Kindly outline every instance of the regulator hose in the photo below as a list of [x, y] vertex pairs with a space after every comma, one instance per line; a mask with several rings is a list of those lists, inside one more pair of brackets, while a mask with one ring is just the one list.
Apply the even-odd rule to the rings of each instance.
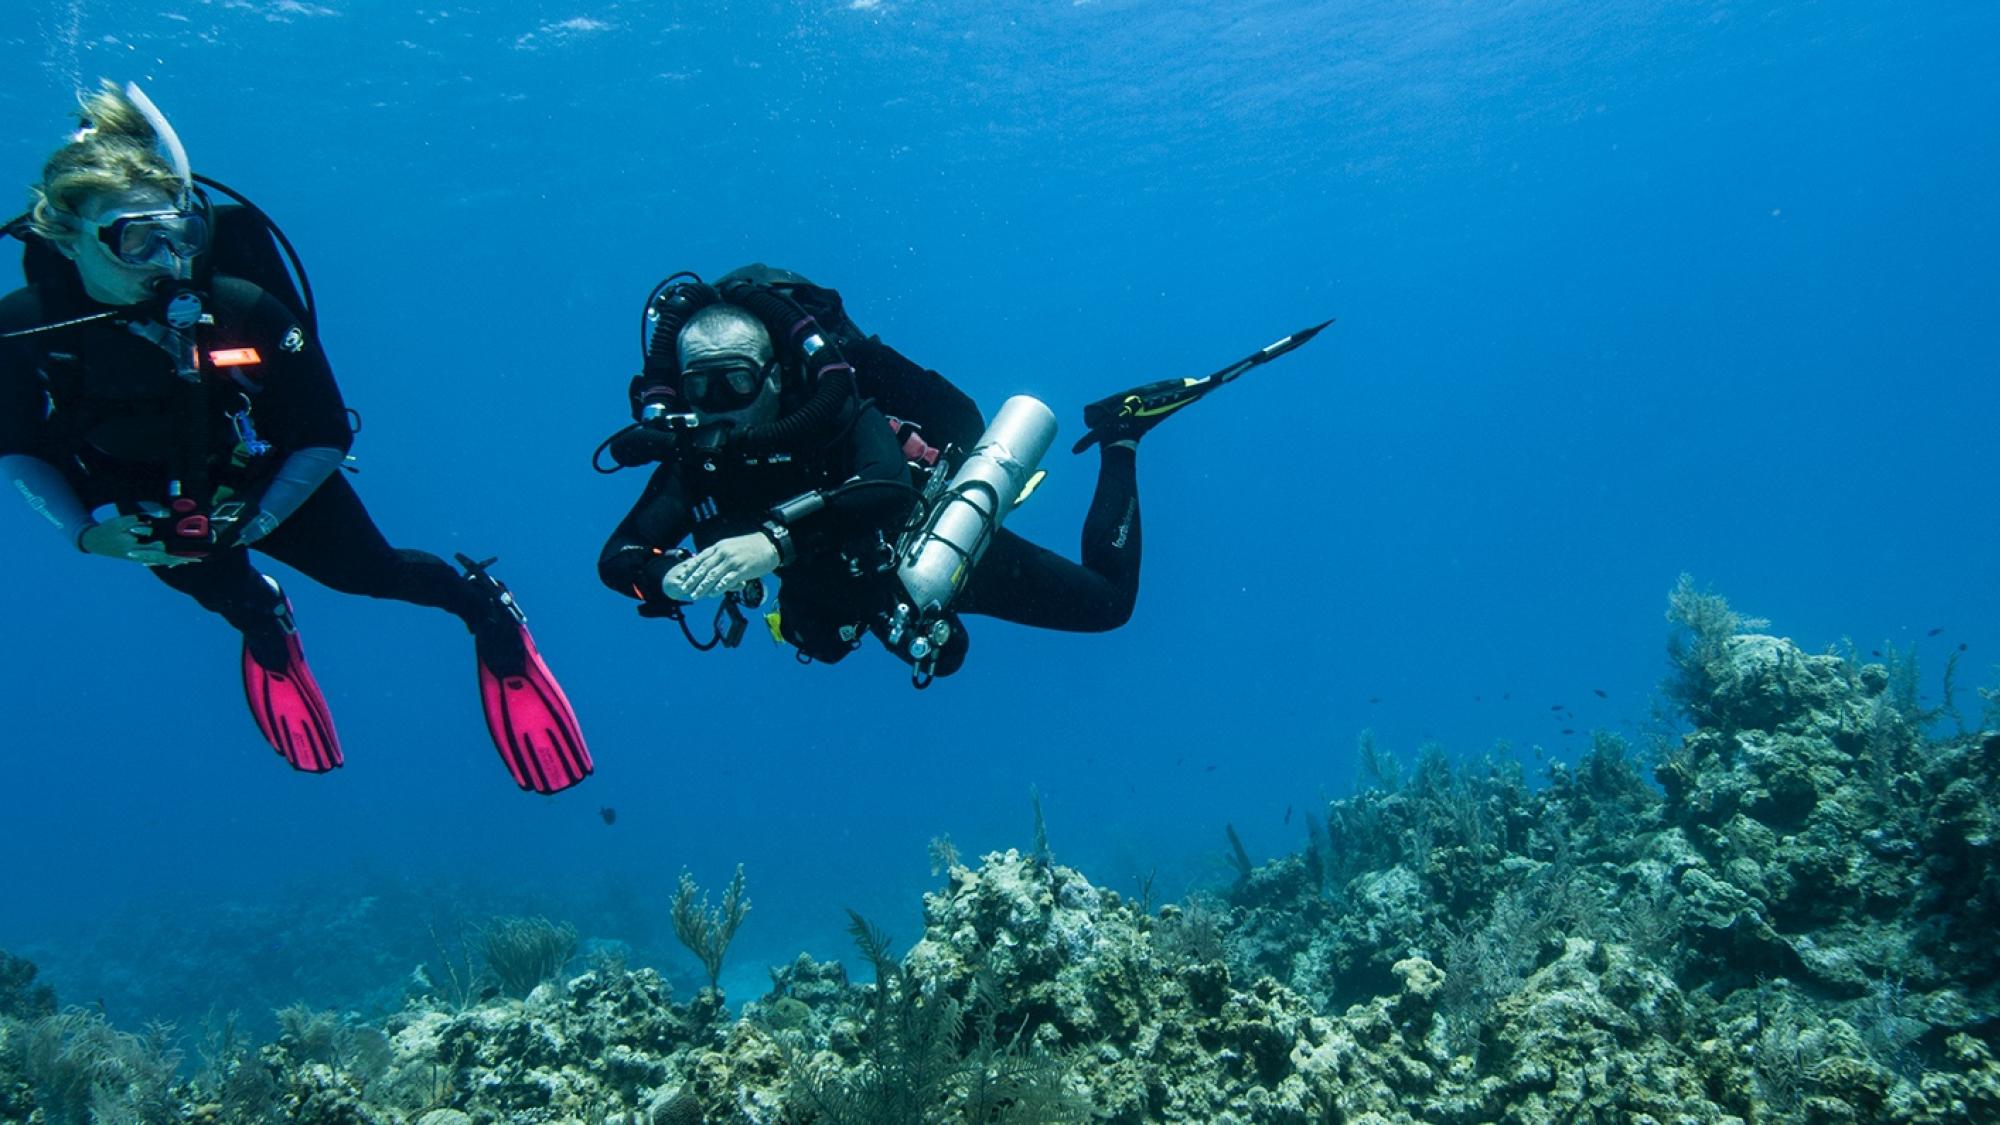
[[[806, 403], [772, 423], [741, 428], [730, 436], [728, 450], [754, 456], [826, 443], [835, 435], [835, 427], [852, 424], [857, 403], [854, 368], [848, 364], [833, 337], [803, 307], [770, 286], [745, 279], [726, 281], [719, 290], [722, 299], [745, 309], [763, 323], [773, 339], [802, 373], [802, 384], [814, 391]], [[809, 352], [805, 343], [816, 336], [819, 342]]]
[[681, 330], [695, 313], [719, 301], [720, 295], [691, 271], [683, 271], [665, 279], [649, 294], [642, 317], [641, 332], [642, 372], [632, 379], [628, 387], [628, 398], [634, 421], [641, 418], [647, 406], [673, 399], [679, 374], [678, 339]]

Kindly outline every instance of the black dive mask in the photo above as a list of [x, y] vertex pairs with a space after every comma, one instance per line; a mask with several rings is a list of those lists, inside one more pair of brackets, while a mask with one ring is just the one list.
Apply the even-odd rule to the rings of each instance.
[[190, 260], [206, 250], [211, 242], [208, 218], [197, 210], [163, 209], [124, 214], [103, 225], [89, 223], [99, 240], [115, 258], [126, 265], [171, 268], [175, 263]]
[[775, 362], [760, 366], [744, 358], [726, 358], [701, 363], [684, 371], [681, 376], [681, 394], [684, 402], [696, 410], [708, 414], [725, 414], [745, 409], [757, 401], [776, 366]]

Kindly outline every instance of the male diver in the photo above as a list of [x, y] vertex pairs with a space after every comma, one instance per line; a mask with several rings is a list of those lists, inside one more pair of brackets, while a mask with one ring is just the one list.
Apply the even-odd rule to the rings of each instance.
[[[83, 553], [140, 564], [238, 629], [243, 635], [241, 667], [248, 706], [264, 738], [294, 769], [321, 774], [344, 763], [334, 725], [305, 658], [287, 597], [249, 559], [253, 547], [335, 590], [444, 609], [460, 618], [474, 635], [481, 695], [490, 734], [517, 785], [545, 794], [565, 789], [592, 773], [592, 760], [565, 696], [540, 657], [512, 594], [480, 564], [462, 556], [464, 576], [433, 554], [390, 547], [342, 472], [353, 437], [346, 409], [319, 341], [304, 272], [278, 257], [291, 246], [261, 212], [213, 181], [195, 177], [175, 132], [141, 91], [107, 84], [83, 103], [82, 127], [47, 162], [30, 211], [5, 229], [25, 243], [28, 285], [0, 299], [0, 477], [67, 543]], [[237, 200], [215, 205], [205, 187]]]
[[[969, 646], [962, 615], [985, 615], [1032, 626], [1079, 632], [1110, 631], [1130, 619], [1138, 595], [1141, 547], [1136, 455], [1139, 441], [1158, 424], [1244, 372], [1302, 345], [1325, 325], [1294, 334], [1208, 377], [1150, 383], [1085, 406], [1086, 434], [1073, 451], [1099, 446], [1100, 473], [1082, 532], [1080, 563], [1036, 545], [1003, 526], [1006, 515], [1039, 481], [1036, 465], [1054, 433], [1054, 417], [1034, 399], [1012, 398], [988, 427], [964, 393], [853, 326], [836, 294], [788, 271], [753, 264], [707, 285], [687, 273], [663, 281], [646, 303], [643, 370], [628, 390], [635, 421], [601, 446], [621, 468], [658, 462], [641, 497], [610, 537], [600, 556], [600, 578], [613, 590], [638, 600], [641, 615], [675, 619], [699, 649], [738, 642], [745, 624], [738, 607], [758, 605], [765, 576], [780, 577], [779, 609], [767, 619], [804, 661], [837, 662], [871, 633], [911, 666], [918, 687], [960, 668]], [[722, 597], [713, 640], [700, 640], [686, 622], [687, 604]]]

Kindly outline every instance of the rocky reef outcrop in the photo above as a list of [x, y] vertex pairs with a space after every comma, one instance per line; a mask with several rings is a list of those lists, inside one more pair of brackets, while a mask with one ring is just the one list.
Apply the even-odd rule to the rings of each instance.
[[771, 991], [733, 1014], [712, 989], [677, 998], [657, 973], [603, 958], [514, 997], [416, 987], [403, 1011], [378, 1025], [298, 1009], [271, 1044], [209, 1043], [199, 1068], [162, 1067], [168, 1045], [114, 1031], [90, 1014], [59, 1011], [25, 964], [0, 957], [0, 1118], [57, 1124], [131, 1110], [189, 1122], [977, 1122], [1984, 1122], [2000, 1120], [2000, 804], [2000, 731], [1959, 729], [1918, 708], [1898, 666], [1809, 653], [1708, 606], [1693, 642], [1677, 650], [1679, 695], [1693, 728], [1647, 763], [1612, 735], [1531, 786], [1513, 764], [1456, 761], [1429, 750], [1403, 772], [1371, 746], [1372, 785], [1314, 815], [1303, 850], [1244, 870], [1236, 883], [1160, 909], [1102, 889], [1039, 847], [951, 865], [926, 901], [924, 934], [905, 951], [857, 916], [858, 973], [806, 956], [773, 970]]

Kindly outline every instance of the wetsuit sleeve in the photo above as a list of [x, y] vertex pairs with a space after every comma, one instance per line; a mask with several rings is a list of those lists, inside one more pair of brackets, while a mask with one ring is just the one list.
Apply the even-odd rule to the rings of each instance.
[[274, 531], [309, 499], [344, 462], [345, 454], [340, 450], [328, 447], [310, 447], [292, 452], [264, 483], [262, 491], [242, 524], [237, 525], [231, 544], [246, 546], [262, 539]]
[[[63, 473], [46, 456], [47, 397], [36, 371], [36, 354], [22, 339], [0, 340], [0, 479], [74, 546], [82, 531], [92, 523], [87, 507]], [[41, 301], [25, 288], [0, 299], [0, 331], [14, 331], [35, 325], [42, 317]]]
[[[36, 355], [23, 339], [0, 339], [0, 455], [13, 454], [38, 455], [42, 453], [47, 406], [47, 399], [36, 371]], [[40, 303], [29, 290], [19, 290], [0, 300], [0, 331], [15, 331], [33, 326], [40, 316]]]
[[599, 575], [604, 584], [616, 592], [639, 599], [648, 606], [676, 604], [662, 592], [662, 579], [677, 560], [669, 553], [689, 536], [695, 524], [677, 464], [667, 463], [656, 469], [643, 494], [614, 531], [600, 554]]
[[834, 462], [847, 470], [836, 485], [829, 489], [824, 508], [787, 525], [799, 557], [809, 557], [854, 541], [872, 539], [878, 533], [892, 543], [910, 516], [915, 497], [910, 484], [910, 470], [887, 419], [871, 405], [862, 409], [845, 439], [844, 456]]
[[892, 482], [903, 487], [882, 486], [853, 489], [830, 502], [829, 510], [852, 527], [894, 531], [907, 519], [914, 498], [910, 490], [910, 469], [892, 428], [883, 414], [870, 404], [861, 411], [852, 439], [853, 455], [850, 479], [855, 481]]
[[259, 503], [261, 513], [270, 517], [273, 527], [290, 517], [344, 462], [345, 454], [339, 449], [320, 446], [302, 449], [292, 453], [272, 476]]
[[0, 476], [45, 520], [73, 546], [77, 546], [82, 533], [93, 524], [88, 508], [62, 473], [54, 466], [39, 458], [17, 453], [0, 454]]
[[261, 437], [288, 452], [314, 447], [331, 448], [345, 454], [353, 443], [346, 408], [322, 345], [281, 301], [246, 281], [218, 278], [216, 293], [226, 312], [217, 343], [255, 348], [260, 361], [248, 376], [260, 387], [253, 397], [252, 417]]

